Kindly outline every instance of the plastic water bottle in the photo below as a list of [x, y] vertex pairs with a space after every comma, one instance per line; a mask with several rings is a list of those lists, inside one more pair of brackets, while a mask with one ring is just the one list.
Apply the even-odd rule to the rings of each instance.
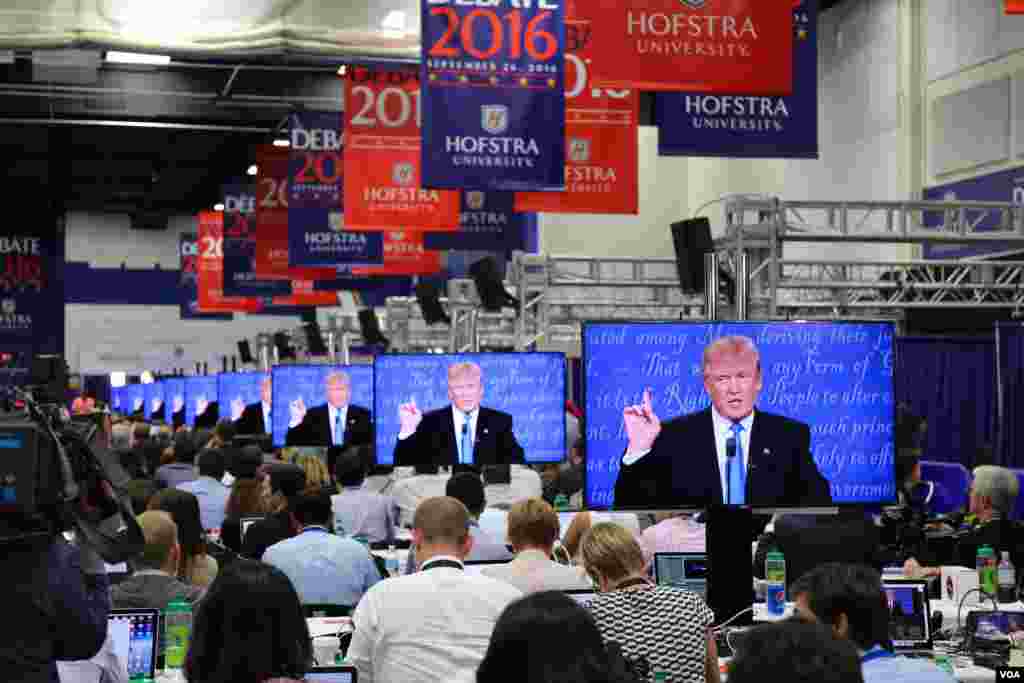
[[393, 543], [388, 546], [388, 553], [385, 560], [385, 567], [390, 577], [394, 577], [399, 575], [400, 567], [395, 545]]
[[553, 506], [556, 511], [567, 511], [569, 507], [569, 498], [563, 494], [557, 494], [554, 499], [554, 504]]
[[984, 593], [991, 596], [995, 596], [997, 592], [997, 582], [994, 550], [989, 546], [982, 546], [977, 550], [976, 561], [980, 590]]
[[668, 679], [668, 674], [663, 671], [656, 671], [653, 675], [653, 679], [654, 683], [667, 683]]
[[1017, 601], [1017, 597], [1015, 568], [1010, 560], [1008, 551], [1002, 551], [1001, 560], [998, 566], [998, 603], [1012, 603]]
[[767, 553], [765, 565], [766, 589], [766, 603], [768, 615], [782, 616], [785, 612], [786, 594], [786, 570], [784, 554], [777, 550], [773, 550]]
[[165, 670], [174, 671], [182, 669], [189, 641], [192, 625], [192, 609], [190, 604], [180, 599], [175, 599], [169, 603], [164, 611], [164, 662]]

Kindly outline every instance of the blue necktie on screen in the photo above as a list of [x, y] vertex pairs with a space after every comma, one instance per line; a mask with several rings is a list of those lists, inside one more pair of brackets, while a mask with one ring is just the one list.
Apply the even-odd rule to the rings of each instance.
[[464, 464], [468, 465], [473, 464], [473, 431], [471, 423], [471, 413], [464, 413], [464, 420], [462, 428], [462, 432], [460, 450], [460, 464]]
[[735, 457], [727, 458], [728, 482], [728, 503], [734, 505], [741, 505], [745, 503], [745, 487], [746, 471], [743, 454], [742, 439], [743, 425], [737, 422], [732, 425], [730, 439], [735, 441]]
[[342, 416], [340, 410], [336, 415], [334, 429], [334, 446], [341, 446], [344, 442], [344, 425], [342, 421]]

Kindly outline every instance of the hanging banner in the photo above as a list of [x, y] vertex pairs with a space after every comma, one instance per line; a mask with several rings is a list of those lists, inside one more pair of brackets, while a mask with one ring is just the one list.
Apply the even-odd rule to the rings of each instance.
[[[924, 188], [922, 199], [928, 201], [953, 201], [1008, 202], [1024, 206], [1024, 173], [1020, 167], [986, 174], [967, 179]], [[961, 228], [979, 232], [1002, 230], [1000, 213], [995, 211], [985, 212], [978, 210], [970, 211], [961, 216], [955, 209], [947, 212], [939, 211], [922, 212], [922, 223], [924, 227], [939, 227], [943, 225], [957, 225]], [[1020, 249], [1015, 244], [1004, 242], [994, 242], [981, 245], [968, 245], [925, 243], [923, 247], [923, 256], [927, 259], [957, 259], [987, 255], [991, 256]]]
[[350, 231], [378, 231], [402, 227], [404, 231], [429, 230], [455, 231], [458, 227], [459, 193], [454, 190], [425, 189], [421, 184], [421, 103], [419, 73], [415, 71], [382, 71], [364, 67], [349, 67], [345, 84], [346, 117], [344, 126], [347, 133], [344, 157], [344, 208], [346, 229]]
[[587, 40], [599, 47], [593, 55], [592, 82], [599, 87], [662, 91], [790, 95], [793, 89], [791, 12], [794, 0], [633, 0], [629, 2], [577, 1], [569, 9], [566, 19], [587, 22]]
[[197, 233], [183, 233], [179, 237], [180, 271], [179, 291], [180, 295], [180, 319], [231, 320], [234, 316], [230, 313], [207, 313], [199, 310], [198, 293], [198, 261], [199, 247]]
[[462, 202], [460, 216], [460, 230], [456, 233], [424, 233], [424, 247], [429, 250], [490, 251], [505, 251], [524, 248], [527, 217], [532, 214], [517, 213], [514, 209], [514, 194], [507, 192], [466, 191], [462, 193]]
[[[637, 214], [639, 199], [638, 149], [639, 92], [635, 90], [611, 90], [590, 86], [588, 65], [596, 48], [592, 41], [569, 40], [569, 49], [574, 51], [566, 54], [566, 139], [565, 192], [549, 192], [515, 193], [515, 211], [535, 211], [563, 213]], [[566, 30], [569, 37], [584, 35], [583, 25], [567, 23]]]
[[424, 238], [427, 233], [419, 231], [389, 231], [384, 233], [384, 262], [383, 266], [356, 267], [351, 270], [354, 277], [369, 277], [385, 275], [433, 275], [441, 272], [441, 256], [439, 252], [426, 250], [424, 246]]
[[255, 271], [255, 258], [256, 240], [255, 185], [248, 183], [234, 183], [223, 186], [224, 258], [224, 295], [229, 296], [246, 296], [259, 297], [288, 296], [291, 291], [290, 281], [284, 280], [265, 280], [258, 277]]
[[65, 239], [63, 221], [50, 212], [44, 210], [34, 221], [38, 227], [9, 227], [0, 234], [0, 340], [0, 386], [19, 385], [28, 382], [34, 354], [64, 355], [64, 305], [65, 299], [63, 270]]
[[234, 311], [251, 312], [261, 309], [260, 299], [225, 296], [223, 290], [223, 213], [215, 211], [204, 211], [199, 213], [198, 248], [197, 262], [198, 278], [198, 308], [200, 312], [230, 312]]
[[1005, 13], [1009, 15], [1016, 14], [1024, 14], [1024, 0], [1005, 0]]
[[427, 188], [537, 191], [564, 189], [565, 98], [564, 93], [564, 19], [561, 0], [530, 2], [498, 0], [470, 3], [461, 0], [421, 0], [422, 51], [421, 64], [423, 112], [422, 183]]
[[818, 158], [818, 84], [817, 61], [817, 0], [797, 0], [792, 13], [793, 47], [793, 92], [791, 96], [719, 95], [696, 92], [680, 93], [658, 93], [655, 97], [655, 120], [659, 130], [658, 154], [664, 156], [694, 156], [748, 158]]
[[343, 211], [343, 114], [339, 112], [307, 112], [293, 113], [290, 117], [290, 157], [288, 183], [289, 265], [306, 267], [335, 267], [341, 265], [381, 265], [383, 260], [382, 237], [381, 233], [353, 233], [345, 231]]

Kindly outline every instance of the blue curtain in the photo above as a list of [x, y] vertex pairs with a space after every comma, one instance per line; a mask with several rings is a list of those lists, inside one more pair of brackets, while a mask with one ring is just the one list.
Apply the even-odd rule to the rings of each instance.
[[995, 341], [991, 339], [935, 337], [905, 337], [897, 339], [897, 364], [895, 376], [896, 401], [906, 404], [911, 412], [926, 419], [928, 427], [923, 448], [923, 459], [935, 461], [962, 463], [970, 467], [979, 447], [994, 444], [997, 406]]
[[1024, 324], [1007, 322], [996, 324], [996, 343], [998, 355], [998, 379], [999, 383], [998, 410], [998, 447], [996, 452], [999, 464], [1004, 464], [1011, 467], [1024, 467], [1024, 395]]

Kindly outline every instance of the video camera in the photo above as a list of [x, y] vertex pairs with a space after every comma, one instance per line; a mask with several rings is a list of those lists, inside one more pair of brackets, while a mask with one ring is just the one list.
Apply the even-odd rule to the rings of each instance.
[[38, 383], [34, 366], [32, 387], [8, 387], [0, 416], [0, 546], [55, 538], [59, 532], [73, 530], [78, 538], [89, 545], [109, 564], [119, 564], [141, 552], [144, 544], [142, 533], [126, 498], [119, 496], [104, 463], [95, 454], [90, 444], [100, 427], [96, 418], [72, 422], [67, 410], [58, 402], [52, 402], [54, 386], [51, 376]]

